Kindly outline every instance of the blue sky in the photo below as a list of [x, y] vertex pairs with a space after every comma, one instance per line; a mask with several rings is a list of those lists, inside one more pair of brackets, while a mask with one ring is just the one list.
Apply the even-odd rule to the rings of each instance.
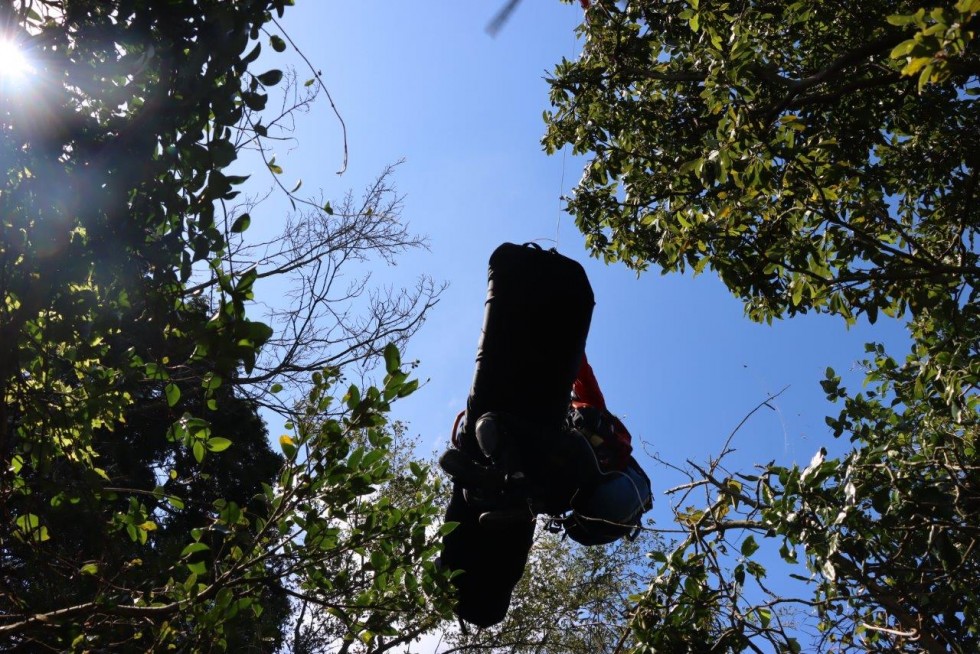
[[[578, 52], [573, 30], [583, 16], [578, 4], [564, 5], [555, 0], [525, 0], [495, 39], [484, 30], [504, 1], [410, 3], [378, 0], [347, 3], [305, 0], [288, 10], [282, 26], [320, 71], [348, 128], [349, 169], [338, 178], [342, 157], [340, 129], [326, 102], [299, 119], [296, 148], [277, 154], [289, 180], [302, 176], [306, 188], [323, 187], [327, 196], [339, 199], [348, 188], [361, 189], [387, 164], [405, 158], [394, 179], [406, 197], [404, 215], [415, 231], [428, 235], [431, 249], [404, 257], [395, 270], [378, 270], [379, 280], [408, 280], [423, 272], [451, 284], [404, 356], [421, 361], [417, 371], [424, 388], [395, 407], [394, 416], [407, 422], [426, 452], [444, 449], [454, 416], [463, 407], [471, 379], [486, 290], [486, 262], [499, 243], [536, 241], [584, 264], [597, 300], [587, 351], [611, 408], [630, 427], [658, 499], [654, 515], [662, 523], [670, 519], [663, 491], [685, 479], [648, 459], [643, 449], [676, 465], [717, 455], [732, 430], [751, 409], [771, 394], [788, 387], [772, 404], [776, 410], [759, 410], [735, 437], [728, 467], [743, 470], [768, 461], [806, 464], [821, 445], [838, 452], [823, 418], [839, 409], [827, 404], [819, 385], [828, 365], [858, 386], [863, 343], [872, 339], [890, 344], [894, 355], [902, 354], [903, 326], [887, 321], [846, 329], [841, 321], [822, 316], [807, 316], [766, 326], [744, 319], [742, 307], [710, 272], [697, 278], [648, 272], [642, 276], [589, 258], [570, 218], [559, 211], [559, 197], [570, 192], [581, 173], [581, 162], [564, 155], [545, 156], [539, 144], [544, 128], [542, 113], [548, 108], [546, 74], [561, 57], [575, 58]], [[275, 214], [266, 212], [252, 220], [276, 222]]]

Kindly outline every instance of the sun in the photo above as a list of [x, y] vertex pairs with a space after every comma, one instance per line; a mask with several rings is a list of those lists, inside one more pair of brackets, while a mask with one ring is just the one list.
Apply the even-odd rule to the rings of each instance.
[[0, 78], [11, 79], [19, 79], [34, 71], [34, 69], [26, 55], [17, 43], [9, 39], [0, 37]]

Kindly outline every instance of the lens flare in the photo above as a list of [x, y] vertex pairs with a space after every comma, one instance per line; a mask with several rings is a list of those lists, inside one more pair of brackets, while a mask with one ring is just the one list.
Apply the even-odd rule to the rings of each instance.
[[0, 38], [0, 77], [7, 79], [19, 79], [35, 71], [29, 60], [17, 43], [8, 39]]

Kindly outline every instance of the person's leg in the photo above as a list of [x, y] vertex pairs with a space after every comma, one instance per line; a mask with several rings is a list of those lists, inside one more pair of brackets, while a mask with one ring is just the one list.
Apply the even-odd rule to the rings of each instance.
[[464, 499], [463, 490], [458, 484], [454, 484], [453, 494], [447, 511], [446, 520], [459, 523], [457, 527], [444, 537], [444, 548], [440, 563], [451, 570], [463, 570], [452, 580], [457, 590], [456, 614], [463, 620], [481, 627], [491, 626], [503, 620], [509, 607], [512, 592], [523, 573], [532, 543], [535, 521], [525, 521], [495, 526], [492, 530], [481, 527], [479, 521], [480, 511]]

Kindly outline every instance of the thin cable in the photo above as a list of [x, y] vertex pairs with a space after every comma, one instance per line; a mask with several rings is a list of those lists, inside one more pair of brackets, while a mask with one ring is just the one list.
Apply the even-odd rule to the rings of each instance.
[[562, 213], [562, 202], [563, 198], [567, 149], [568, 145], [564, 144], [562, 151], [562, 158], [560, 184], [559, 188], [557, 214], [556, 225], [555, 245], [555, 249], [559, 250], [559, 245], [560, 229]]
[[328, 87], [323, 80], [322, 71], [316, 68], [310, 60], [300, 48], [299, 49], [290, 36], [276, 19], [272, 18], [272, 22], [280, 31], [282, 35], [289, 43], [304, 62], [314, 76], [319, 86], [324, 92], [332, 110], [341, 127], [343, 144], [343, 160], [341, 168], [335, 173], [340, 176], [347, 170], [349, 157], [348, 148], [348, 141], [347, 126], [334, 101]]
[[[563, 210], [562, 203], [563, 199], [566, 168], [566, 162], [568, 147], [568, 143], [564, 143], [562, 150], [562, 155], [561, 172], [558, 199], [557, 214], [556, 222], [555, 251], [559, 250], [560, 231], [561, 221]], [[571, 47], [569, 52], [574, 53], [576, 44], [578, 39], [573, 30]]]

